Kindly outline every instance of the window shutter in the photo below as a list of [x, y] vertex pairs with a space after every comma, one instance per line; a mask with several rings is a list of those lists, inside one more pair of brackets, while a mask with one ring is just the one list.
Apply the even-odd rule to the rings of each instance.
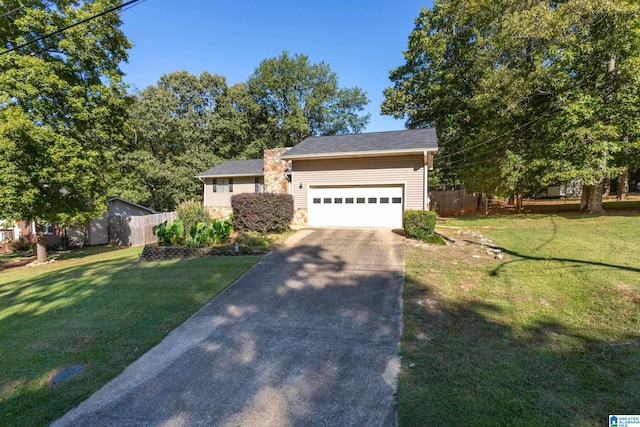
[[229, 188], [229, 192], [232, 193], [233, 191], [233, 178], [229, 178], [229, 185], [228, 183]]
[[214, 194], [216, 191], [217, 193], [217, 179], [214, 178], [213, 181], [213, 186], [212, 184]]
[[260, 186], [259, 177], [255, 177], [254, 182], [255, 183], [255, 187], [254, 191], [255, 193], [259, 193], [260, 191]]

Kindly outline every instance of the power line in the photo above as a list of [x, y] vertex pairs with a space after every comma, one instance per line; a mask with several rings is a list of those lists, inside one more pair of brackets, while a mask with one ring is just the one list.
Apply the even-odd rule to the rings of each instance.
[[537, 117], [521, 125], [507, 131], [502, 134], [496, 136], [484, 141], [469, 147], [460, 150], [456, 152], [441, 156], [438, 157], [438, 160], [456, 155], [471, 150], [480, 146], [485, 145], [498, 139], [508, 135], [534, 123], [545, 118], [549, 117], [553, 114], [563, 109], [560, 107], [552, 111], [547, 114]]
[[[562, 110], [565, 106], [561, 106], [543, 115], [537, 117], [513, 129], [507, 131], [502, 134], [496, 136], [472, 146], [462, 149], [458, 151], [441, 156], [439, 156], [435, 159], [436, 161], [445, 158], [457, 155], [478, 147], [487, 144], [512, 133], [524, 127], [534, 123], [545, 118], [551, 117], [555, 113]], [[571, 90], [579, 88], [585, 84], [590, 82], [586, 81], [581, 81], [565, 89], [567, 90]]]
[[61, 33], [67, 30], [90, 21], [99, 17], [123, 8], [139, 1], [140, 0], [131, 0], [127, 2], [120, 5], [104, 11], [62, 28], [50, 33], [44, 35], [37, 38], [14, 47], [4, 51], [0, 52], [0, 56], [24, 47], [28, 46], [34, 43]]
[[9, 11], [4, 13], [5, 14], [0, 15], [0, 18], [3, 18], [9, 15], [13, 14], [13, 13], [18, 11], [25, 7], [24, 5], [17, 7]]

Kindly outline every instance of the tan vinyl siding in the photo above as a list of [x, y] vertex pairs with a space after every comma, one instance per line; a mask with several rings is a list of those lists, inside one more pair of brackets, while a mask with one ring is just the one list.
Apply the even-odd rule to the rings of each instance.
[[405, 186], [405, 209], [424, 209], [424, 155], [419, 155], [411, 155], [333, 159], [307, 160], [293, 160], [292, 188], [295, 208], [307, 208], [307, 190], [309, 185], [350, 185], [401, 184]]
[[225, 192], [213, 192], [213, 178], [205, 178], [204, 189], [204, 206], [219, 207], [230, 207], [231, 205], [230, 199], [232, 195], [243, 193], [255, 193], [255, 179], [254, 175], [249, 177], [233, 177], [233, 193]]

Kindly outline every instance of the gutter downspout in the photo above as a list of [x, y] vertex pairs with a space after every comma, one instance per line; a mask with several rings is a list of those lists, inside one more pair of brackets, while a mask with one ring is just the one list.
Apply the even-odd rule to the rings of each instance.
[[429, 202], [430, 202], [428, 194], [428, 167], [429, 169], [428, 162], [428, 153], [429, 152], [425, 151], [423, 152], [424, 156], [424, 172], [423, 176], [424, 184], [423, 182], [424, 194], [424, 210], [429, 210]]

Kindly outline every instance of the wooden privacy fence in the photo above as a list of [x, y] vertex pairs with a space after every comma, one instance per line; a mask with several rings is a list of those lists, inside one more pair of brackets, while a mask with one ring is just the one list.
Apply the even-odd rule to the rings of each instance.
[[456, 190], [434, 190], [429, 192], [430, 204], [431, 210], [435, 210], [440, 216], [449, 216], [465, 214], [477, 211], [479, 209], [478, 196], [471, 194], [467, 194], [463, 187]]
[[136, 216], [122, 216], [118, 215], [110, 216], [108, 230], [110, 244], [133, 246], [143, 245], [157, 242], [157, 238], [152, 231], [153, 227], [165, 221], [174, 221], [177, 217], [176, 211], [156, 214]]

